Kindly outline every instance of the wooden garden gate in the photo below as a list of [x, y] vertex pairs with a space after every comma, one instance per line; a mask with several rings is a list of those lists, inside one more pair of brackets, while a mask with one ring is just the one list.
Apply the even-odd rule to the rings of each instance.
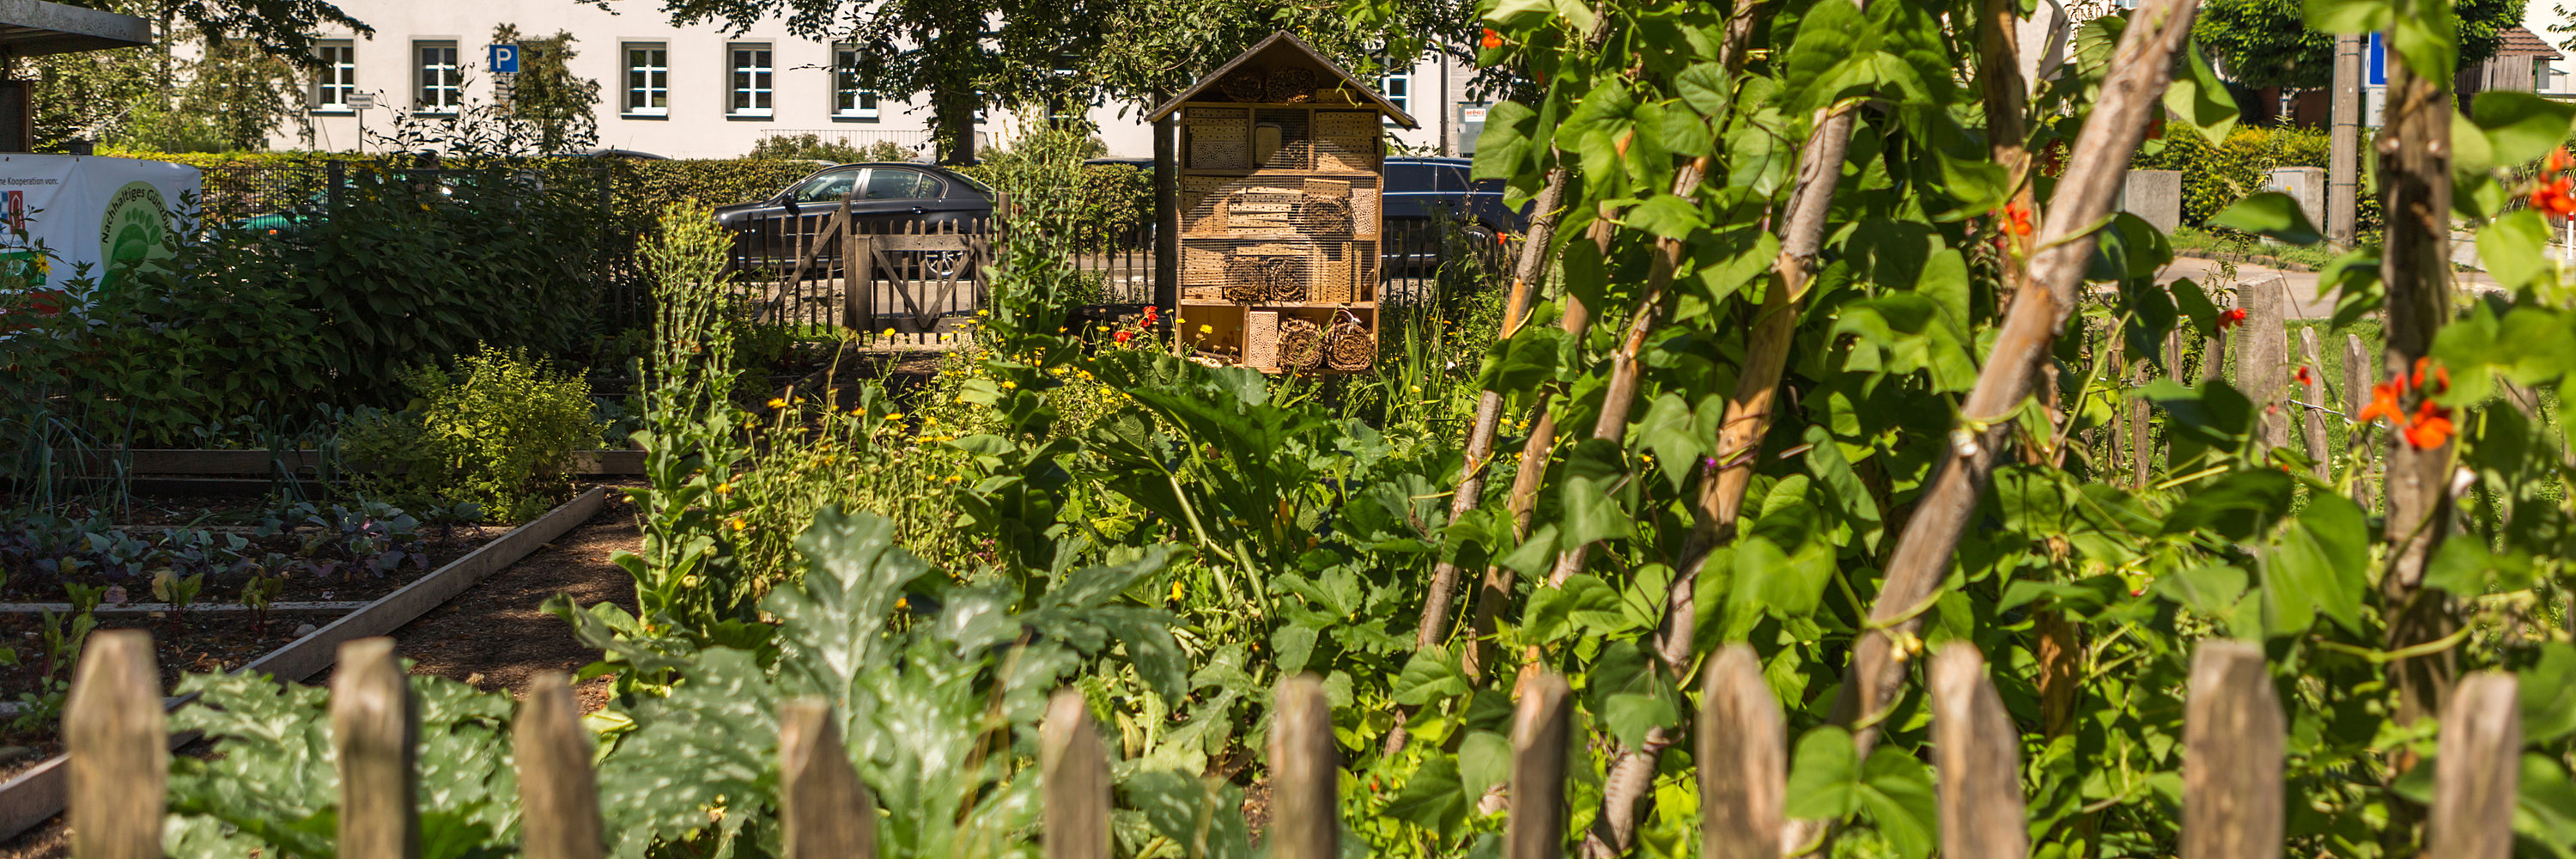
[[[859, 331], [913, 335], [952, 330], [959, 321], [988, 306], [989, 293], [984, 279], [998, 236], [996, 220], [989, 216], [966, 221], [872, 223], [862, 215], [854, 215], [847, 200], [832, 213], [767, 218], [756, 223], [744, 244], [754, 250], [737, 260], [737, 269], [770, 273], [744, 279], [762, 319], [775, 322], [835, 325]], [[784, 252], [771, 258], [761, 248]]]

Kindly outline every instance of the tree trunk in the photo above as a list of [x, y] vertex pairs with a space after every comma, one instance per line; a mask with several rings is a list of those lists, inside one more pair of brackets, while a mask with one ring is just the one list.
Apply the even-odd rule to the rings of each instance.
[[[2391, 377], [2411, 374], [2449, 314], [2448, 228], [2452, 205], [2448, 151], [2453, 108], [2443, 80], [2420, 78], [2399, 61], [2389, 67], [2387, 121], [2377, 151], [2386, 227], [2381, 275], [2387, 292], [2387, 319], [2383, 371]], [[2387, 648], [2396, 649], [2438, 640], [2456, 628], [2445, 593], [2422, 586], [2425, 563], [2450, 530], [2451, 504], [2445, 488], [2452, 444], [2417, 449], [2402, 431], [2390, 433], [2387, 468], [2385, 536], [2391, 547], [2380, 587]], [[2386, 681], [2398, 692], [2397, 723], [2405, 724], [2437, 715], [2457, 672], [2451, 650], [2389, 662]], [[2393, 797], [2383, 843], [2410, 850], [2421, 808]], [[2416, 765], [2413, 755], [2401, 755], [2393, 763], [2392, 777]], [[2418, 390], [2400, 405], [2412, 407], [2426, 395]]]

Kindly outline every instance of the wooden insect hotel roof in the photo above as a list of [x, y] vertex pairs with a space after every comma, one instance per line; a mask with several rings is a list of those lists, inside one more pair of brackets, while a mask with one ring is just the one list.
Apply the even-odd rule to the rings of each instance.
[[1297, 37], [1284, 31], [1275, 34], [1229, 61], [1168, 101], [1152, 109], [1146, 117], [1147, 121], [1160, 121], [1190, 102], [1245, 100], [1225, 96], [1220, 85], [1239, 70], [1258, 70], [1273, 74], [1284, 69], [1304, 69], [1318, 76], [1317, 88], [1348, 90], [1355, 104], [1376, 109], [1397, 125], [1408, 129], [1419, 128], [1417, 121], [1374, 89], [1356, 78]]

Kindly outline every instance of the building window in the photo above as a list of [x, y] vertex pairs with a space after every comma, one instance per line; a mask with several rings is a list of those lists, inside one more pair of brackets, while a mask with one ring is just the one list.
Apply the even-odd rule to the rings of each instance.
[[832, 114], [835, 119], [873, 121], [880, 118], [877, 93], [861, 86], [858, 52], [853, 45], [841, 44], [834, 48], [834, 78]]
[[454, 112], [460, 106], [462, 81], [456, 42], [415, 42], [418, 87], [415, 108], [423, 112], [442, 113]]
[[625, 58], [625, 93], [622, 112], [629, 115], [667, 116], [669, 88], [668, 50], [665, 43], [630, 43], [622, 45]]
[[774, 73], [770, 45], [763, 43], [735, 43], [729, 45], [731, 85], [731, 116], [768, 117], [772, 112], [773, 84]]
[[318, 68], [315, 83], [313, 104], [316, 110], [331, 111], [349, 111], [350, 96], [356, 93], [354, 51], [353, 43], [346, 41], [325, 41], [317, 45]]
[[1395, 108], [1408, 114], [1412, 112], [1409, 101], [1411, 74], [1410, 68], [1390, 72], [1380, 79], [1380, 92]]

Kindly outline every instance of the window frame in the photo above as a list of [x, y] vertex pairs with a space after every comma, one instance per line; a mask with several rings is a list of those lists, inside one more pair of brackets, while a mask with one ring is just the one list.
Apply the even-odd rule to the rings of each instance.
[[[1389, 70], [1379, 76], [1379, 93], [1391, 105], [1408, 115], [1414, 113], [1411, 104], [1412, 95], [1413, 69], [1407, 66], [1399, 72], [1390, 65]], [[1391, 126], [1395, 125], [1393, 118], [1389, 117], [1384, 120], [1386, 125]], [[1397, 84], [1402, 88], [1399, 93]]]
[[[668, 41], [621, 40], [619, 44], [620, 72], [620, 116], [635, 118], [668, 118], [670, 110], [670, 51]], [[658, 54], [658, 58], [648, 58], [648, 62], [639, 65], [635, 55], [640, 52]], [[639, 97], [648, 102], [652, 96], [659, 96], [660, 104], [638, 104]], [[646, 76], [639, 87], [637, 78], [638, 73]]]
[[[412, 88], [414, 97], [413, 113], [451, 117], [458, 113], [463, 103], [463, 59], [459, 39], [414, 39], [411, 43]], [[444, 65], [430, 63], [426, 51], [443, 49], [448, 52]], [[434, 93], [445, 93], [451, 100], [443, 104], [431, 104], [428, 97]], [[434, 69], [445, 69], [444, 80], [433, 82], [429, 76]]]
[[[357, 94], [355, 50], [354, 39], [325, 39], [315, 41], [316, 58], [319, 63], [310, 92], [312, 112], [327, 114], [353, 114], [356, 110], [350, 106], [348, 98]], [[335, 61], [329, 54], [333, 51], [345, 52]], [[337, 90], [340, 98], [335, 101], [330, 97]]]
[[857, 64], [857, 49], [853, 43], [841, 42], [832, 44], [833, 62], [831, 71], [833, 85], [830, 92], [829, 117], [836, 121], [863, 122], [879, 122], [883, 116], [878, 91], [860, 86]]
[[774, 43], [760, 42], [726, 42], [726, 80], [727, 88], [726, 117], [734, 119], [773, 119], [776, 112], [776, 57]]

